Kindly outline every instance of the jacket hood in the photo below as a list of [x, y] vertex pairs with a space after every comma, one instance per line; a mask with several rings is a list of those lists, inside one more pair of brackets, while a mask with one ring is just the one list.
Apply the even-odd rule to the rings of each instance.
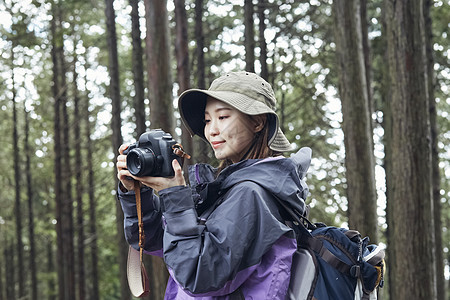
[[252, 181], [260, 185], [276, 197], [282, 200], [290, 207], [303, 214], [305, 210], [305, 200], [308, 193], [308, 188], [304, 179], [311, 162], [311, 149], [306, 146], [288, 158], [280, 157], [274, 157], [263, 159], [246, 160], [232, 165], [223, 170], [218, 177], [214, 179], [216, 169], [204, 164], [194, 166], [190, 171], [190, 175], [191, 183], [195, 182], [195, 188], [200, 197], [197, 209], [203, 211], [202, 207], [208, 207], [217, 200], [219, 196], [228, 190], [233, 186], [244, 181]]

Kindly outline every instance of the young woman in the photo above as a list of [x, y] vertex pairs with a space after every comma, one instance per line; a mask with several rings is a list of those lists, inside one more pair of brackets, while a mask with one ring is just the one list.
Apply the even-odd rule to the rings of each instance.
[[289, 158], [283, 158], [282, 153], [290, 150], [290, 144], [280, 129], [278, 117], [275, 112], [276, 99], [271, 86], [258, 75], [247, 72], [234, 72], [216, 79], [208, 90], [191, 89], [180, 95], [179, 104], [182, 119], [191, 133], [198, 135], [210, 144], [221, 163], [218, 170], [206, 164], [199, 164], [190, 167], [189, 176], [191, 187], [186, 186], [181, 167], [175, 159], [172, 165], [176, 174], [173, 178], [149, 177], [133, 177], [126, 168], [126, 156], [122, 154], [127, 145], [120, 146], [117, 162], [118, 177], [120, 182], [118, 194], [125, 216], [125, 233], [128, 243], [138, 250], [138, 220], [131, 176], [144, 185], [141, 191], [145, 238], [145, 250], [147, 254], [162, 256], [169, 271], [170, 276], [164, 299], [285, 299], [288, 289], [292, 256], [297, 247], [293, 230], [285, 224], [283, 209], [278, 206], [276, 197], [300, 213], [304, 212], [307, 187], [303, 179], [310, 162], [311, 152], [309, 148], [304, 148]]

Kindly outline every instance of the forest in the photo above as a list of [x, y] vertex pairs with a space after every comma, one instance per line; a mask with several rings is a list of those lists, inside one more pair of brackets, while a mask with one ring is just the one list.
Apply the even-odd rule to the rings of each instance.
[[[0, 299], [131, 299], [126, 276], [127, 245], [123, 234], [123, 214], [116, 198], [117, 182], [115, 163], [120, 144], [133, 142], [146, 130], [160, 128], [172, 134], [192, 156], [188, 163], [206, 162], [218, 165], [209, 147], [197, 137], [191, 138], [181, 121], [176, 105], [179, 94], [189, 88], [208, 88], [213, 79], [230, 71], [245, 70], [257, 73], [271, 83], [276, 93], [281, 126], [295, 149], [306, 146], [312, 148], [313, 158], [307, 177], [311, 221], [355, 229], [386, 248], [386, 271], [378, 299], [450, 299], [450, 55], [449, 40], [450, 0], [444, 0], [208, 0], [1, 0], [0, 5], [0, 134], [4, 148], [0, 160]], [[145, 260], [151, 283], [149, 299], [163, 299], [168, 274], [161, 258], [147, 256]]]

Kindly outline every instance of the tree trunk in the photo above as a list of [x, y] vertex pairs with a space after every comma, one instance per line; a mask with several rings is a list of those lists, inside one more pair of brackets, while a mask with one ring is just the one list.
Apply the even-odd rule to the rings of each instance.
[[[58, 56], [60, 69], [61, 90], [60, 91], [62, 111], [62, 117], [64, 121], [62, 124], [63, 143], [61, 148], [62, 154], [62, 159], [64, 167], [62, 170], [63, 190], [63, 219], [62, 219], [65, 259], [65, 277], [67, 278], [65, 290], [68, 298], [66, 299], [76, 299], [75, 292], [75, 264], [74, 241], [73, 207], [72, 182], [72, 173], [70, 149], [71, 149], [71, 141], [69, 127], [70, 120], [68, 111], [67, 110], [68, 105], [66, 73], [66, 61], [63, 48], [62, 46], [59, 50], [60, 52]], [[61, 8], [58, 7], [59, 20], [62, 21], [62, 15]]]
[[[47, 274], [51, 274], [55, 271], [54, 262], [53, 241], [52, 243], [51, 238], [50, 236], [46, 242], [47, 258]], [[53, 277], [49, 276], [48, 281], [47, 290], [48, 288], [48, 299], [51, 300], [55, 300], [56, 298], [56, 293], [53, 291], [56, 291], [55, 281], [54, 281]], [[57, 298], [60, 299], [62, 298]]]
[[[205, 65], [204, 50], [205, 44], [204, 44], [203, 21], [204, 4], [203, 0], [195, 0], [195, 32], [197, 48], [196, 47], [197, 70], [196, 74], [197, 76], [197, 87], [200, 89], [206, 89]], [[193, 140], [193, 149], [194, 158], [191, 163], [203, 162], [202, 163], [208, 162], [209, 158], [207, 153], [210, 153], [210, 149], [209, 145], [196, 136]]]
[[34, 198], [32, 182], [31, 165], [31, 151], [29, 143], [29, 122], [28, 113], [24, 107], [25, 127], [25, 133], [24, 146], [26, 163], [25, 168], [26, 180], [28, 204], [28, 229], [30, 250], [29, 261], [29, 267], [31, 278], [31, 300], [38, 300], [37, 278], [36, 261], [36, 253], [34, 228], [35, 224], [34, 219], [34, 211], [33, 204]]
[[435, 283], [433, 273], [434, 263], [433, 248], [435, 247], [433, 230], [429, 230], [433, 218], [431, 200], [431, 154], [426, 65], [424, 32], [423, 1], [398, 1], [386, 0], [386, 13], [388, 60], [391, 88], [392, 134], [391, 149], [385, 149], [391, 152], [390, 171], [392, 172], [388, 177], [390, 189], [388, 202], [391, 202], [388, 221], [389, 233], [388, 243], [394, 256], [390, 259], [391, 277], [391, 299], [401, 300], [412, 299], [435, 299]]
[[259, 0], [258, 6], [259, 28], [259, 39], [260, 55], [259, 59], [261, 66], [261, 77], [267, 81], [268, 79], [267, 53], [267, 45], [264, 33], [265, 33], [266, 26], [265, 21], [266, 19], [265, 14], [266, 4], [266, 0]]
[[15, 261], [14, 260], [14, 253], [15, 251], [13, 250], [14, 246], [7, 240], [9, 239], [5, 239], [4, 257], [5, 257], [4, 261], [5, 267], [5, 273], [9, 275], [10, 276], [6, 276], [6, 299], [16, 299], [15, 286], [15, 282], [14, 277], [15, 279], [14, 265], [10, 263]]
[[[175, 124], [173, 114], [172, 80], [171, 79], [169, 35], [167, 4], [167, 0], [145, 0], [146, 21], [147, 31], [146, 42], [148, 79], [149, 95], [151, 111], [150, 119], [152, 128], [159, 128], [174, 135]], [[168, 277], [168, 273], [163, 262], [159, 257], [151, 256], [146, 256], [145, 261], [151, 279], [150, 294], [151, 299], [163, 299], [166, 285]]]
[[204, 6], [203, 0], [195, 0], [195, 29], [196, 45], [197, 73], [196, 71], [197, 79], [197, 87], [200, 89], [206, 89], [205, 72], [204, 49], [205, 45], [204, 45], [203, 22], [203, 10], [204, 12], [203, 4]]
[[82, 142], [80, 124], [81, 120], [80, 109], [80, 100], [77, 83], [78, 75], [76, 67], [76, 63], [78, 59], [75, 53], [73, 61], [73, 88], [74, 110], [74, 129], [75, 151], [75, 168], [76, 190], [77, 215], [76, 224], [78, 236], [77, 251], [77, 276], [78, 298], [80, 300], [86, 299], [85, 260], [84, 242], [85, 240], [84, 228], [83, 197], [83, 182], [82, 177], [83, 163], [81, 149]]
[[[3, 280], [7, 277], [3, 275], [3, 266], [4, 265], [0, 264], [0, 300], [6, 300], [4, 292], [5, 288], [4, 289], [5, 285]], [[3, 257], [7, 258], [4, 256], [3, 256]]]
[[65, 296], [65, 291], [66, 281], [64, 275], [65, 256], [64, 251], [62, 219], [62, 165], [61, 167], [62, 161], [61, 157], [62, 153], [61, 148], [61, 124], [60, 117], [61, 113], [60, 84], [60, 71], [58, 55], [59, 51], [58, 48], [62, 46], [62, 41], [60, 33], [60, 25], [57, 21], [56, 4], [52, 3], [52, 14], [53, 16], [50, 23], [51, 27], [52, 41], [52, 46], [51, 53], [53, 65], [53, 81], [52, 90], [54, 101], [54, 168], [55, 184], [54, 188], [55, 194], [56, 220], [57, 259], [58, 289], [58, 299], [67, 299]]
[[246, 71], [255, 72], [254, 64], [255, 60], [255, 48], [254, 21], [253, 17], [254, 11], [253, 0], [244, 0], [244, 28], [245, 26], [244, 35], [245, 57]]
[[[89, 245], [91, 262], [90, 263], [89, 281], [91, 284], [91, 289], [90, 299], [100, 299], [99, 294], [98, 258], [97, 234], [96, 225], [96, 207], [94, 190], [95, 182], [93, 164], [93, 150], [91, 136], [91, 128], [89, 106], [89, 98], [85, 96], [83, 117], [85, 132], [86, 154], [85, 158], [86, 162], [87, 178], [88, 183], [87, 188], [89, 208], [89, 240], [91, 241]], [[86, 86], [84, 90], [87, 90]]]
[[151, 111], [150, 118], [152, 128], [160, 128], [167, 132], [173, 133], [175, 125], [173, 113], [173, 105], [172, 86], [170, 62], [169, 30], [168, 23], [167, 0], [145, 0], [146, 19], [147, 29], [146, 45], [148, 61], [147, 65], [149, 86], [149, 94]]
[[372, 112], [374, 114], [374, 107], [372, 98], [371, 77], [371, 64], [370, 49], [368, 33], [367, 5], [367, 0], [361, 0], [360, 3], [361, 3], [360, 12], [362, 40], [362, 44], [364, 59], [365, 74], [367, 85], [366, 83], [369, 114], [370, 118], [371, 132], [373, 132]]
[[441, 205], [440, 184], [439, 156], [438, 139], [439, 134], [437, 124], [437, 117], [436, 102], [434, 94], [435, 87], [434, 64], [433, 54], [432, 21], [430, 15], [430, 8], [432, 4], [430, 0], [424, 0], [424, 4], [423, 8], [424, 14], [426, 57], [426, 62], [427, 82], [430, 120], [431, 138], [431, 143], [432, 195], [435, 244], [435, 258], [436, 266], [434, 272], [436, 275], [437, 297], [438, 300], [445, 300], [445, 287], [444, 264], [442, 237]]
[[[16, 105], [17, 103], [15, 85], [14, 67], [12, 67], [12, 93], [13, 115], [13, 132], [12, 136], [13, 142], [13, 156], [14, 172], [15, 194], [15, 203], [14, 210], [16, 229], [17, 246], [16, 251], [17, 255], [17, 259], [18, 279], [17, 277], [19, 291], [18, 292], [19, 299], [24, 296], [24, 282], [26, 281], [24, 275], [23, 253], [22, 228], [22, 217], [23, 211], [21, 210], [20, 183], [19, 149], [18, 144], [18, 134], [17, 109]], [[14, 64], [14, 41], [13, 44], [11, 54], [11, 60]]]
[[[7, 277], [3, 275], [4, 273], [3, 271], [4, 267], [2, 263], [0, 263], [0, 300], [5, 300], [5, 288], [6, 286], [3, 280]], [[3, 250], [5, 249], [3, 249], [4, 248], [0, 249], [0, 254], [2, 249]], [[6, 256], [4, 255], [2, 256], [6, 258]]]
[[367, 86], [363, 48], [363, 42], [361, 28], [360, 1], [353, 0], [351, 1], [339, 1], [332, 3], [335, 15], [335, 32], [336, 52], [339, 70], [339, 91], [342, 104], [344, 138], [346, 157], [346, 171], [348, 206], [349, 226], [360, 231], [363, 236], [368, 235], [373, 243], [377, 241], [376, 187], [375, 183], [373, 145]]
[[[179, 87], [178, 91], [178, 95], [191, 87], [190, 82], [189, 56], [188, 39], [188, 26], [187, 17], [184, 0], [174, 0], [175, 8], [176, 36], [175, 50], [177, 65], [177, 79]], [[192, 139], [184, 123], [181, 124], [182, 132], [182, 136], [181, 138], [184, 149], [189, 153], [193, 153], [192, 144]], [[185, 163], [183, 167], [187, 175], [187, 163]]]
[[139, 0], [130, 0], [131, 12], [132, 27], [131, 32], [133, 49], [132, 54], [132, 61], [134, 84], [135, 91], [134, 102], [135, 116], [136, 126], [135, 135], [136, 139], [143, 133], [146, 131], [146, 127], [145, 123], [146, 119], [145, 112], [145, 102], [144, 104], [145, 96], [144, 82], [143, 59], [143, 53], [141, 35], [139, 20], [140, 19], [139, 14], [138, 8]]
[[[109, 64], [108, 66], [110, 78], [110, 97], [112, 101], [112, 119], [111, 123], [112, 131], [112, 142], [113, 150], [117, 151], [123, 142], [121, 131], [121, 102], [120, 95], [119, 72], [118, 56], [117, 49], [117, 41], [115, 23], [115, 14], [113, 6], [113, 0], [105, 0], [106, 5], [105, 10], [109, 59]], [[120, 294], [122, 300], [130, 299], [130, 294], [126, 275], [127, 265], [127, 251], [128, 247], [124, 238], [123, 219], [123, 214], [119, 203], [116, 200], [116, 220], [118, 251], [119, 268], [120, 288]], [[118, 179], [114, 175], [116, 186], [118, 186]]]

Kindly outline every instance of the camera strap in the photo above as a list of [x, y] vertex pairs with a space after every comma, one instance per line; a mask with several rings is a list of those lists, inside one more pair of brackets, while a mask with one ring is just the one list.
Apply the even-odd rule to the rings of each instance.
[[[136, 201], [136, 206], [138, 219], [139, 237], [139, 251], [135, 250], [132, 246], [129, 246], [127, 265], [127, 275], [130, 291], [134, 297], [141, 298], [149, 294], [149, 279], [143, 263], [143, 253], [145, 241], [144, 226], [142, 218], [141, 201], [141, 195], [140, 193], [141, 183], [135, 180], [134, 185], [134, 189]], [[175, 154], [183, 159], [185, 158], [190, 159], [190, 155], [185, 152], [180, 144], [176, 144], [172, 146], [173, 152]]]
[[138, 218], [139, 236], [139, 251], [135, 250], [133, 247], [129, 246], [127, 266], [127, 274], [129, 286], [131, 292], [134, 297], [140, 298], [146, 296], [149, 292], [149, 282], [148, 278], [143, 261], [143, 254], [145, 239], [144, 230], [144, 226], [142, 218], [141, 203], [141, 197], [140, 190], [141, 186], [140, 182], [136, 181], [134, 183], [134, 188], [136, 200], [136, 205]]

